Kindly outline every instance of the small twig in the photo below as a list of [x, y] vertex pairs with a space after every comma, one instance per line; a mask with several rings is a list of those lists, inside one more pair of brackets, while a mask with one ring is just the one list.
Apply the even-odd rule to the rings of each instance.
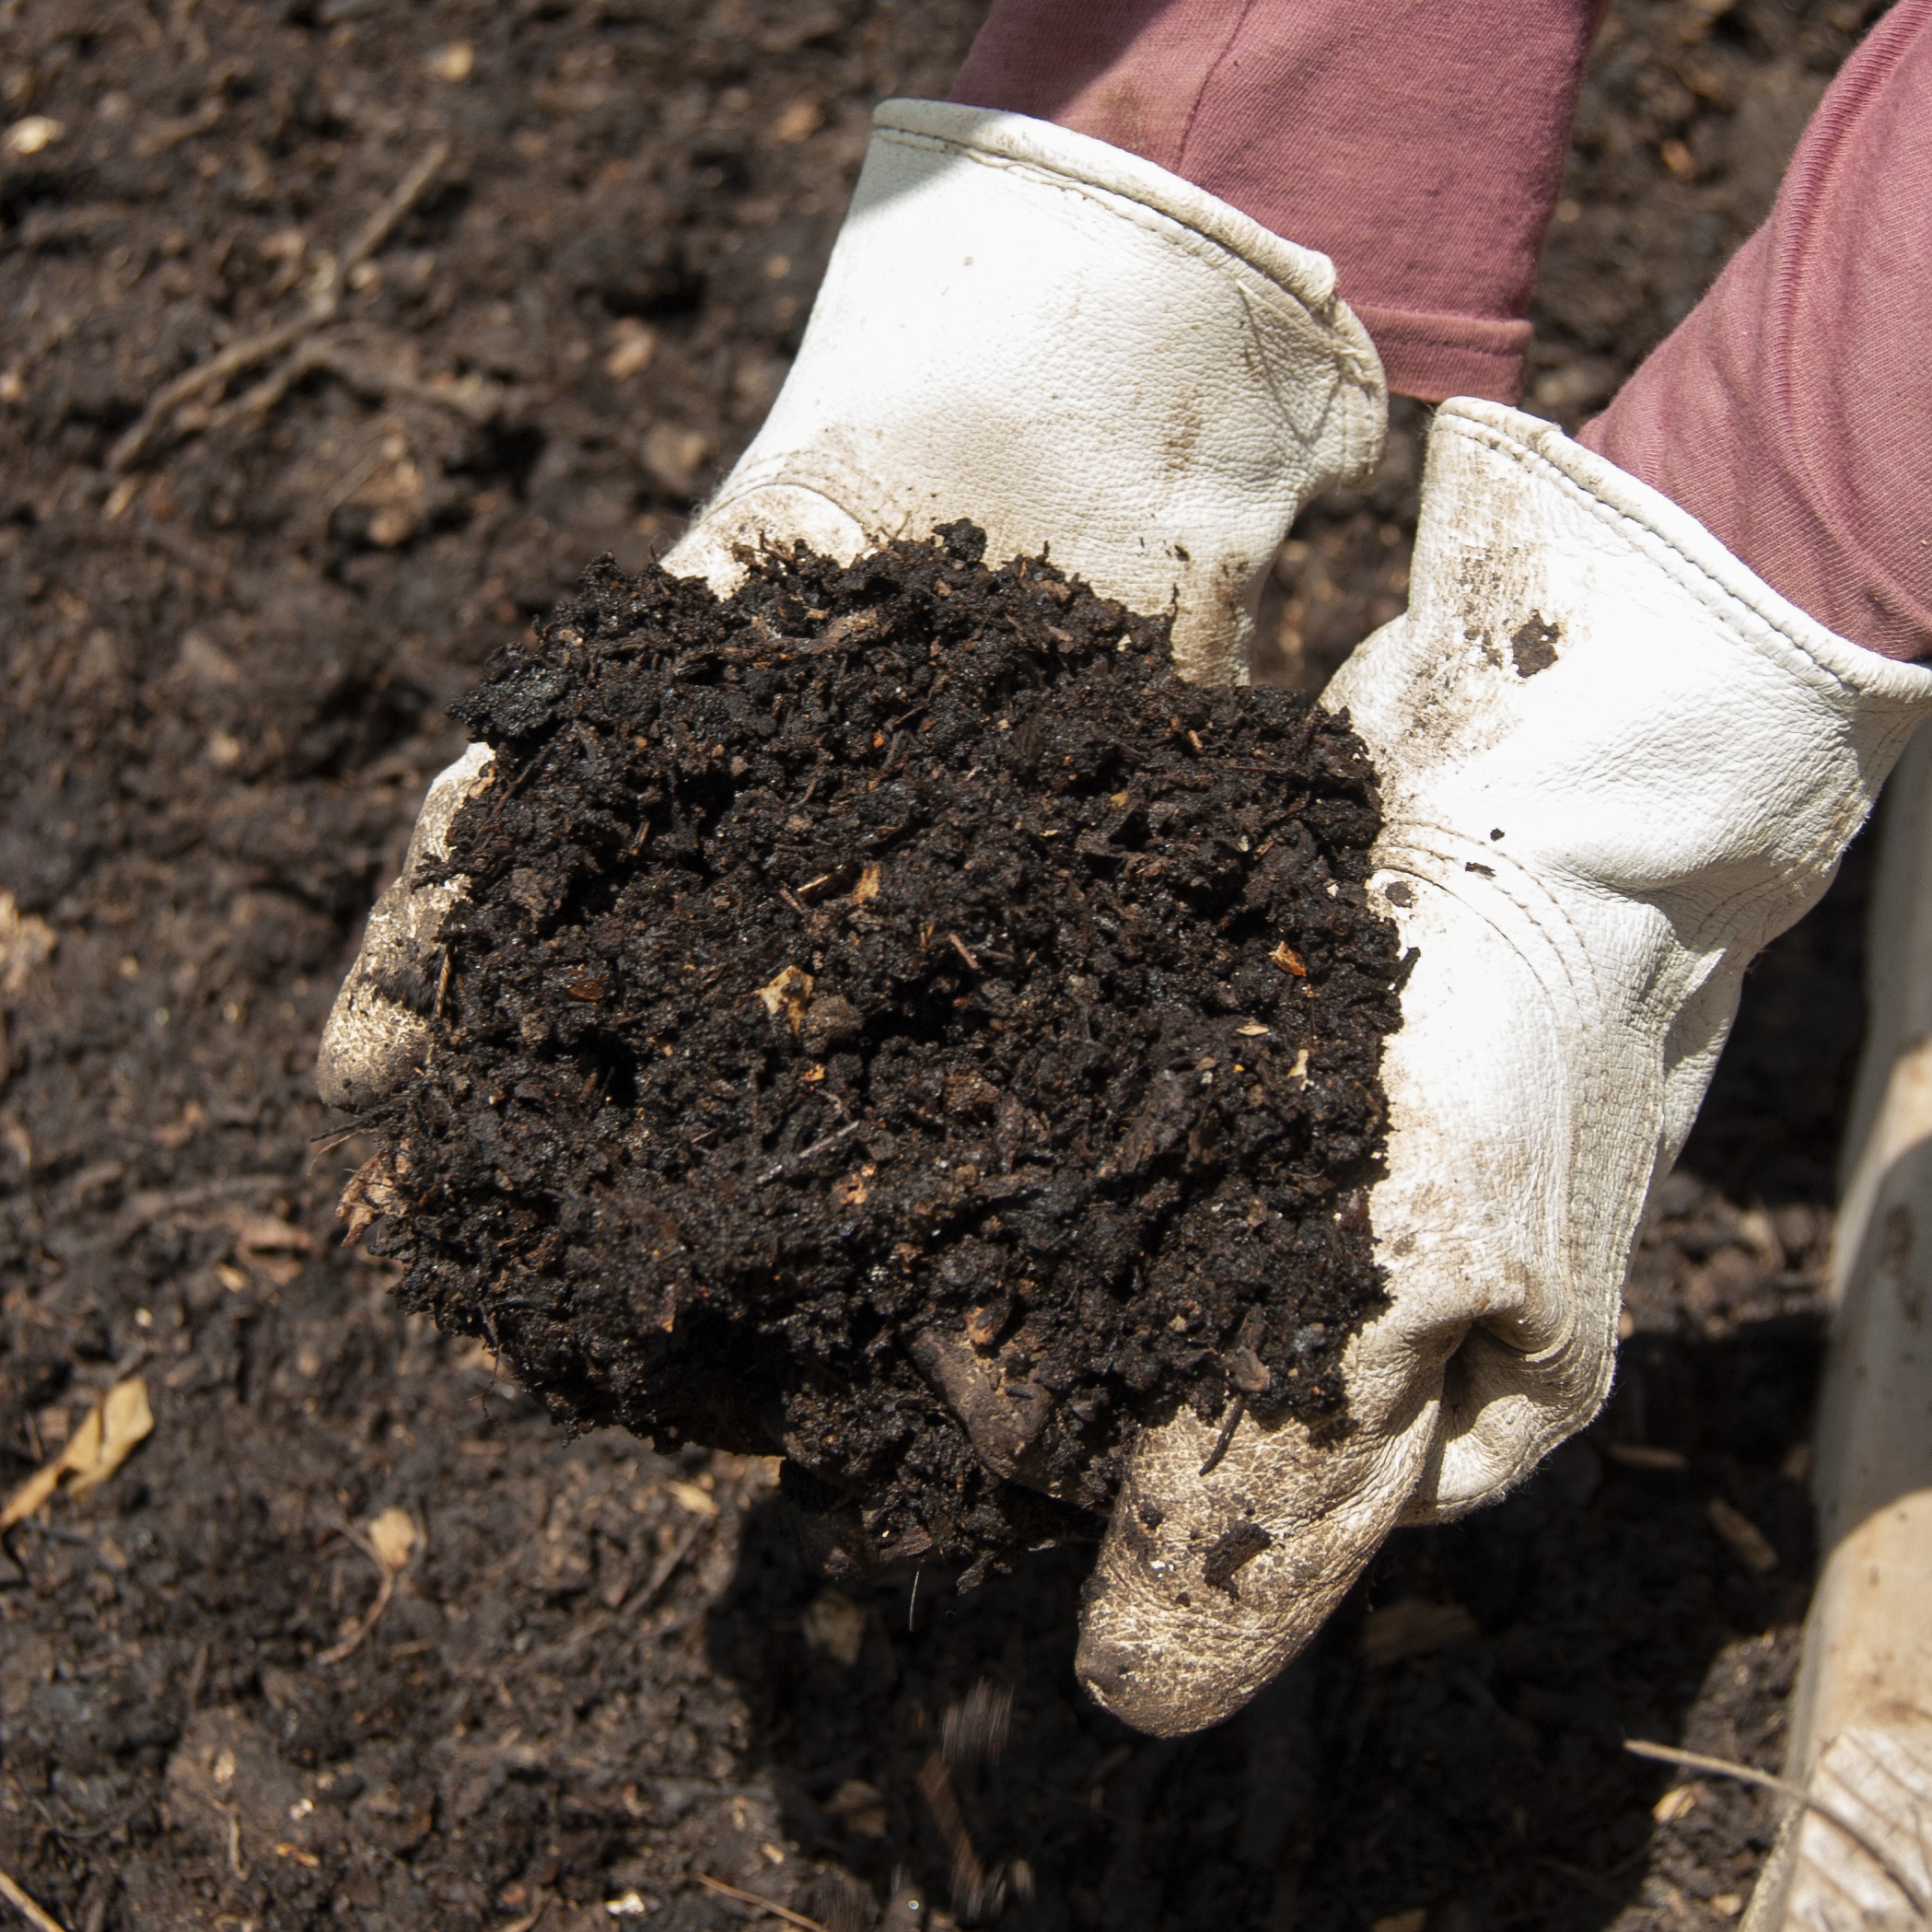
[[951, 1853], [956, 1905], [963, 1906], [967, 1915], [976, 1917], [993, 1891], [960, 1806], [943, 1751], [933, 1751], [918, 1775], [917, 1784]]
[[859, 1130], [866, 1123], [862, 1119], [854, 1121], [820, 1140], [798, 1154], [775, 1163], [760, 1176], [756, 1184], [762, 1186], [779, 1178], [785, 1173], [800, 1166], [821, 1152], [832, 1146]]
[[209, 1645], [204, 1641], [198, 1648], [190, 1668], [183, 1692], [183, 1704], [186, 1714], [192, 1717], [194, 1713], [204, 1681], [209, 1654]]
[[309, 1144], [319, 1154], [326, 1153], [371, 1126], [388, 1119], [393, 1110], [385, 1106], [379, 1106], [366, 1112], [355, 1115], [345, 1122], [310, 1138]]
[[[449, 153], [448, 140], [439, 140], [425, 154], [367, 222], [348, 252], [311, 297], [304, 315], [244, 339], [179, 375], [156, 391], [134, 424], [114, 445], [108, 455], [108, 469], [118, 473], [132, 467], [164, 418], [181, 402], [292, 347], [332, 320], [339, 309], [342, 285], [347, 274], [377, 252]], [[265, 407], [285, 390], [287, 380], [269, 395], [278, 378], [271, 375], [244, 402], [266, 395]]]
[[387, 240], [395, 225], [413, 205], [449, 154], [449, 142], [440, 138], [430, 147], [371, 217], [343, 261], [339, 275], [344, 275], [378, 252]]
[[40, 1932], [65, 1932], [59, 1922], [44, 1910], [4, 1871], [0, 1869], [0, 1896], [16, 1908], [25, 1919]]
[[229, 1863], [232, 1875], [240, 1882], [247, 1882], [250, 1873], [241, 1855], [240, 1843], [240, 1826], [238, 1809], [233, 1805], [217, 1805], [216, 1809], [224, 1813], [226, 1819]]
[[1639, 1740], [1624, 1740], [1624, 1748], [1636, 1756], [1727, 1776], [1780, 1793], [1816, 1813], [1862, 1849], [1903, 1894], [1922, 1920], [1932, 1917], [1932, 1911], [1916, 1888], [1861, 1829], [1833, 1806], [1793, 1781], [1732, 1761]]
[[354, 355], [336, 336], [324, 336], [301, 343], [278, 367], [239, 397], [216, 409], [205, 427], [216, 430], [243, 416], [266, 414], [301, 378], [315, 369], [326, 369], [353, 389], [368, 395], [388, 397], [446, 410], [473, 423], [487, 423], [501, 412], [505, 394], [499, 384], [444, 385], [425, 381]]
[[1211, 1473], [1226, 1455], [1237, 1428], [1245, 1413], [1246, 1394], [1237, 1392], [1226, 1412], [1216, 1443], [1200, 1467], [1198, 1473], [1202, 1478]]
[[651, 1608], [677, 1571], [690, 1554], [704, 1527], [703, 1520], [692, 1523], [669, 1551], [662, 1555], [640, 1592], [623, 1608], [631, 1614], [641, 1614]]
[[139, 1800], [116, 1814], [98, 1822], [77, 1828], [64, 1824], [36, 1798], [31, 1801], [51, 1832], [66, 1841], [78, 1844], [91, 1842], [124, 1826], [143, 1807]]
[[155, 393], [134, 425], [114, 445], [108, 456], [108, 469], [118, 473], [132, 467], [162, 419], [177, 405], [208, 388], [290, 347], [320, 323], [312, 313], [249, 337], [179, 375]]
[[355, 390], [446, 410], [473, 423], [487, 423], [501, 412], [505, 394], [500, 385], [477, 383], [472, 387], [425, 381], [356, 355], [337, 341], [326, 339], [312, 344], [306, 354], [312, 366], [326, 367]]
[[693, 1876], [700, 1884], [719, 1894], [740, 1903], [757, 1908], [807, 1932], [826, 1932], [826, 1928], [817, 1921], [789, 1909], [753, 1892], [736, 1887], [703, 1872], [693, 1872]]
[[978, 973], [981, 970], [979, 961], [956, 933], [949, 933], [948, 937], [953, 948], [957, 950], [972, 971]]
[[1209, 1474], [1223, 1458], [1244, 1414], [1248, 1397], [1263, 1391], [1269, 1384], [1268, 1371], [1251, 1357], [1265, 1332], [1265, 1317], [1260, 1309], [1250, 1308], [1238, 1332], [1230, 1368], [1237, 1391], [1225, 1414], [1217, 1439], [1197, 1473], [1202, 1476]]
[[295, 348], [280, 366], [238, 398], [225, 403], [210, 416], [206, 428], [220, 429], [238, 418], [251, 414], [263, 415], [282, 400], [291, 387], [324, 360], [326, 353], [322, 344], [307, 341]]
[[380, 1575], [378, 1591], [370, 1610], [347, 1637], [318, 1655], [313, 1661], [313, 1668], [329, 1667], [344, 1659], [361, 1646], [382, 1615], [392, 1595], [398, 1573], [368, 1542], [343, 1524], [340, 1532], [356, 1548], [376, 1564]]
[[182, 142], [208, 131], [220, 121], [224, 105], [218, 97], [209, 99], [191, 114], [153, 126], [134, 142], [134, 152], [138, 159], [145, 161], [157, 158]]

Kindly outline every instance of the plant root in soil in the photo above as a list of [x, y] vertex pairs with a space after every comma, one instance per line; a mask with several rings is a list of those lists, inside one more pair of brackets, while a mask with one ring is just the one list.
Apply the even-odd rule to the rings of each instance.
[[458, 713], [496, 752], [490, 782], [454, 821], [448, 868], [470, 890], [408, 997], [434, 1018], [429, 1062], [379, 1123], [384, 1146], [349, 1193], [352, 1217], [388, 1206], [373, 1245], [405, 1264], [404, 1300], [500, 1349], [559, 1418], [788, 1460], [789, 1483], [833, 1575], [922, 1557], [964, 1566], [963, 1588], [1018, 1549], [1091, 1534], [1135, 1431], [1191, 1406], [1202, 1418], [1294, 1415], [1331, 1437], [1347, 1428], [1340, 1350], [1381, 1294], [1365, 1211], [1382, 1133], [1381, 1042], [1399, 1023], [1396, 935], [1364, 893], [1379, 810], [1367, 754], [1341, 719], [1285, 691], [1196, 691], [1173, 681], [1163, 623], [1133, 615], [1036, 558], [986, 568], [982, 533], [963, 523], [844, 565], [806, 553], [757, 557], [743, 589], [722, 602], [701, 582], [597, 565], [530, 647], [511, 646]]

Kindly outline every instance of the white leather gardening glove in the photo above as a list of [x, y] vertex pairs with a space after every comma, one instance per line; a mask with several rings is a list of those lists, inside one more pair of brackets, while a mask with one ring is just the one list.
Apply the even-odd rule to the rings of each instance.
[[1681, 508], [1545, 424], [1495, 403], [1460, 400], [1442, 408], [1432, 432], [1408, 612], [1359, 647], [1324, 696], [1347, 711], [1378, 765], [1386, 813], [1370, 892], [1418, 952], [1382, 1066], [1390, 1119], [1386, 1170], [1368, 1207], [1389, 1299], [1344, 1357], [1352, 1433], [1320, 1449], [1298, 1424], [1240, 1424], [1224, 1461], [1200, 1476], [1216, 1431], [1188, 1414], [1135, 1445], [1086, 1607], [1078, 1669], [1102, 1704], [1141, 1729], [1173, 1735], [1211, 1724], [1239, 1707], [1304, 1645], [1393, 1526], [1449, 1519], [1499, 1496], [1598, 1410], [1611, 1379], [1622, 1285], [1647, 1195], [1682, 1145], [1731, 1021], [1747, 961], [1820, 898], [1905, 739], [1932, 705], [1932, 671], [1883, 659], [1833, 634], [1774, 592]]
[[[1335, 294], [1333, 266], [1160, 168], [1093, 139], [1024, 117], [931, 101], [896, 100], [878, 109], [869, 153], [795, 365], [762, 430], [664, 564], [728, 592], [745, 573], [733, 546], [797, 541], [846, 561], [879, 540], [927, 537], [933, 526], [968, 518], [987, 530], [989, 563], [1049, 550], [1054, 563], [1137, 611], [1173, 612], [1173, 654], [1181, 675], [1204, 683], [1243, 681], [1261, 586], [1286, 526], [1315, 491], [1368, 473], [1380, 456], [1387, 393], [1369, 337]], [[339, 995], [319, 1055], [319, 1085], [333, 1104], [357, 1108], [392, 1088], [425, 1046], [436, 975], [436, 933], [460, 886], [414, 889], [460, 805], [488, 770], [488, 752], [474, 750], [434, 784], [402, 876], [373, 910], [363, 949]]]

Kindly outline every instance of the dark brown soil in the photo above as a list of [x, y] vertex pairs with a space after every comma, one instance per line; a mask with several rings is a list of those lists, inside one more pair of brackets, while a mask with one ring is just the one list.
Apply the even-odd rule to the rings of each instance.
[[964, 1566], [963, 1589], [1019, 1551], [1095, 1532], [1134, 1432], [1188, 1406], [1212, 1421], [1238, 1402], [1333, 1433], [1346, 1428], [1339, 1353], [1380, 1294], [1363, 1205], [1381, 1141], [1380, 1041], [1398, 1021], [1394, 928], [1368, 910], [1363, 886], [1379, 819], [1368, 762], [1344, 722], [1280, 690], [1195, 692], [1173, 680], [1165, 633], [1035, 558], [986, 568], [983, 534], [965, 523], [842, 566], [809, 554], [766, 558], [727, 602], [698, 583], [602, 566], [458, 709], [496, 752], [492, 784], [453, 823], [448, 871], [471, 882], [450, 925], [427, 1066], [379, 1124], [384, 1146], [350, 1196], [391, 1204], [374, 1245], [405, 1265], [404, 1304], [498, 1347], [523, 1384], [573, 1426], [616, 1422], [658, 1441], [788, 1456], [791, 1491], [845, 1499], [813, 1514], [835, 1576], [921, 1558]]
[[[7, 1535], [0, 1568], [0, 1863], [75, 1932], [506, 1932], [637, 1924], [695, 1932], [750, 1923], [697, 1872], [776, 1896], [841, 1932], [879, 1925], [898, 1867], [950, 1910], [948, 1791], [1014, 1932], [1353, 1932], [1421, 1911], [1428, 1932], [1713, 1932], [1734, 1922], [1775, 1821], [1769, 1799], [1709, 1781], [1652, 1815], [1674, 1778], [1618, 1748], [1633, 1728], [1774, 1767], [1811, 1561], [1804, 1470], [1836, 1142], [1858, 1029], [1861, 867], [1764, 958], [1688, 1154], [1641, 1251], [1612, 1411], [1506, 1506], [1439, 1532], [1403, 1531], [1298, 1670], [1242, 1718], [1179, 1745], [1138, 1740], [1081, 1702], [1070, 1671], [1079, 1552], [1050, 1552], [962, 1600], [930, 1573], [828, 1592], [776, 1522], [767, 1464], [594, 1433], [570, 1444], [483, 1350], [397, 1309], [391, 1267], [336, 1244], [335, 1199], [373, 1143], [318, 1153], [315, 1041], [370, 899], [396, 866], [427, 778], [460, 748], [443, 708], [603, 550], [640, 570], [747, 437], [784, 369], [879, 97], [942, 92], [980, 12], [969, 0], [300, 4], [41, 0], [0, 12], [0, 131], [41, 114], [64, 132], [29, 156], [0, 145], [0, 890], [14, 896], [0, 968], [0, 1486], [24, 1477], [118, 1372], [145, 1373], [157, 1427], [111, 1484]], [[1627, 372], [1758, 216], [1801, 109], [1877, 9], [1844, 0], [1618, 0], [1587, 94], [1538, 306], [1531, 405], [1575, 421]], [[1405, 410], [1381, 481], [1312, 507], [1282, 556], [1278, 675], [1309, 680], [1402, 602], [1422, 411]], [[178, 414], [130, 470], [107, 460], [163, 381], [302, 309], [305, 288], [441, 134], [450, 157], [342, 301], [320, 361], [245, 412]], [[376, 1596], [376, 1564], [343, 1533], [397, 1506], [425, 1531], [376, 1630], [339, 1663], [320, 1663]], [[1006, 1752], [961, 1748], [980, 1684], [1013, 1690]], [[1713, 1528], [1714, 1497], [1757, 1523], [1778, 1565], [1752, 1571]], [[957, 1773], [927, 1774], [952, 1709]]]

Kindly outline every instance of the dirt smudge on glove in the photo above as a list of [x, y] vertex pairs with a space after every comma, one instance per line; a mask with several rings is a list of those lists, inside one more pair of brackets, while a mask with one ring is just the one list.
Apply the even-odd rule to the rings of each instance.
[[1035, 559], [984, 568], [979, 532], [961, 524], [845, 566], [810, 555], [764, 558], [731, 600], [694, 582], [595, 566], [530, 648], [507, 649], [460, 714], [498, 750], [495, 781], [454, 822], [451, 863], [472, 894], [448, 925], [431, 1063], [379, 1122], [385, 1147], [356, 1201], [387, 1210], [370, 1243], [405, 1264], [405, 1300], [500, 1350], [561, 1419], [788, 1458], [786, 1478], [833, 1573], [906, 1557], [965, 1565], [969, 1580], [1019, 1548], [1090, 1533], [1117, 1489], [1124, 1443], [1184, 1405], [1213, 1420], [1240, 1394], [1259, 1414], [1345, 1429], [1339, 1354], [1381, 1292], [1362, 1205], [1381, 1146], [1380, 1049], [1399, 1018], [1396, 936], [1363, 895], [1379, 812], [1372, 771], [1345, 723], [1280, 690], [1197, 691], [1172, 681], [1161, 623], [1132, 615]]
[[1274, 1539], [1257, 1524], [1243, 1522], [1228, 1530], [1211, 1545], [1204, 1560], [1203, 1576], [1208, 1586], [1235, 1597], [1234, 1577], [1240, 1568], [1270, 1546]]

